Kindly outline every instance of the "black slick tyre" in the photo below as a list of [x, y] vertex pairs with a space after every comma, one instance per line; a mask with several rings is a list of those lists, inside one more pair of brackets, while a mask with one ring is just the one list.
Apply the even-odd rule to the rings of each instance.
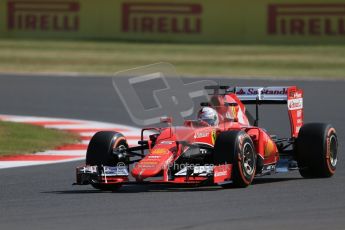
[[214, 159], [215, 165], [228, 164], [232, 164], [232, 184], [227, 184], [221, 186], [223, 187], [246, 187], [251, 184], [255, 175], [256, 169], [256, 153], [254, 145], [250, 137], [246, 132], [242, 131], [227, 131], [219, 134], [216, 140], [214, 151]]
[[330, 124], [318, 123], [309, 123], [302, 126], [299, 132], [298, 137], [296, 141], [295, 148], [296, 159], [298, 163], [300, 173], [302, 177], [309, 178], [321, 178], [330, 177], [334, 175], [336, 169], [338, 150], [338, 143], [336, 131]]
[[124, 136], [120, 133], [112, 131], [100, 131], [95, 134], [90, 141], [87, 151], [86, 156], [86, 165], [93, 165], [102, 166], [100, 165], [109, 166], [116, 166], [118, 162], [116, 155], [114, 155], [114, 149], [119, 148], [127, 148], [128, 145]]
[[[86, 158], [86, 165], [96, 166], [100, 167], [101, 166], [114, 166], [118, 165], [119, 161], [118, 155], [114, 154], [114, 150], [115, 151], [122, 148], [128, 148], [127, 142], [124, 136], [120, 133], [112, 131], [100, 131], [95, 134], [90, 141], [87, 151]], [[112, 191], [116, 190], [121, 187], [121, 184], [112, 184], [94, 183], [90, 184], [95, 188], [104, 191]]]

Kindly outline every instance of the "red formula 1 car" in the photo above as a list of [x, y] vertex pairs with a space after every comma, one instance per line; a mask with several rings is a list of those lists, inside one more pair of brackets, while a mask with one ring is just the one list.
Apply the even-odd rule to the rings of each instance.
[[[169, 126], [162, 128], [144, 128], [141, 132], [141, 139], [136, 147], [129, 147], [125, 136], [118, 132], [102, 131], [95, 134], [89, 144], [86, 157], [86, 165], [76, 168], [77, 185], [91, 184], [95, 188], [103, 190], [113, 190], [130, 183], [166, 183], [212, 185], [216, 184], [225, 187], [233, 186], [238, 187], [246, 187], [253, 181], [254, 177], [293, 170], [298, 170], [302, 176], [307, 178], [324, 177], [330, 177], [335, 173], [337, 161], [337, 150], [338, 144], [336, 131], [330, 124], [316, 123], [303, 124], [303, 91], [295, 86], [287, 87], [243, 87], [207, 86], [207, 90], [211, 91], [209, 102], [201, 103], [201, 106], [211, 108], [217, 112], [218, 123], [212, 125], [202, 120], [186, 120], [183, 126], [171, 127], [171, 118], [161, 119]], [[287, 104], [291, 130], [291, 137], [281, 138], [269, 134], [262, 128], [258, 127], [258, 109], [260, 104]], [[245, 104], [254, 104], [256, 109], [256, 117], [251, 120]], [[150, 133], [148, 138], [144, 138], [146, 133]], [[134, 179], [130, 180], [129, 173]]]

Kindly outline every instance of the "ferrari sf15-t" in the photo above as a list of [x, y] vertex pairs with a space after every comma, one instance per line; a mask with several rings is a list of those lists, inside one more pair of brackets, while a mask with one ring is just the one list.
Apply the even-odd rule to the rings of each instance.
[[[303, 91], [295, 86], [285, 87], [243, 87], [209, 86], [205, 89], [211, 92], [209, 101], [201, 103], [201, 107], [209, 107], [218, 112], [219, 122], [215, 127], [201, 120], [186, 120], [182, 126], [171, 126], [171, 118], [162, 118], [161, 122], [166, 123], [164, 127], [151, 127], [142, 129], [141, 136], [137, 146], [129, 146], [125, 136], [118, 132], [102, 131], [95, 134], [89, 144], [86, 156], [86, 164], [76, 168], [77, 185], [92, 185], [95, 189], [106, 190], [115, 190], [126, 184], [167, 183], [205, 185], [219, 185], [223, 187], [245, 187], [251, 184], [255, 177], [293, 170], [298, 170], [304, 178], [330, 177], [335, 173], [337, 161], [337, 151], [338, 145], [336, 129], [331, 125], [322, 123], [303, 123]], [[268, 133], [265, 129], [259, 126], [259, 108], [260, 104], [286, 104], [290, 122], [290, 136], [282, 138]], [[246, 109], [247, 103], [255, 106], [256, 113], [253, 118]]]

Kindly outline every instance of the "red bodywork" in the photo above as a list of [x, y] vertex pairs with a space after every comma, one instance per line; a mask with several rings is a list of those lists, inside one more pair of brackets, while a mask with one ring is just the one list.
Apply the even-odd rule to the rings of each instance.
[[[141, 182], [148, 178], [162, 176], [162, 179], [156, 180], [150, 180], [150, 182], [187, 183], [200, 183], [211, 178], [208, 176], [188, 176], [190, 177], [176, 175], [170, 179], [169, 175], [169, 171], [174, 164], [189, 147], [189, 145], [200, 144], [212, 148], [219, 133], [230, 130], [243, 130], [250, 136], [254, 144], [257, 156], [261, 158], [264, 165], [275, 165], [279, 159], [279, 153], [275, 142], [264, 129], [251, 125], [247, 116], [245, 104], [253, 104], [259, 100], [261, 105], [267, 102], [279, 102], [287, 104], [291, 127], [291, 138], [297, 137], [300, 128], [303, 124], [303, 91], [294, 86], [290, 87], [270, 87], [266, 88], [252, 87], [248, 87], [236, 88], [232, 91], [222, 95], [218, 94], [212, 95], [210, 99], [211, 105], [218, 112], [220, 123], [217, 127], [212, 127], [200, 122], [192, 120], [186, 120], [183, 126], [160, 128], [147, 128], [142, 131], [142, 134], [148, 130], [157, 130], [160, 132], [155, 137], [148, 140], [148, 152], [145, 157], [135, 164], [131, 171], [131, 174], [137, 182]], [[212, 167], [212, 183], [222, 183], [231, 180], [232, 164], [225, 164]], [[117, 177], [102, 178], [102, 183], [107, 180], [107, 183], [122, 183], [129, 179], [126, 177]]]

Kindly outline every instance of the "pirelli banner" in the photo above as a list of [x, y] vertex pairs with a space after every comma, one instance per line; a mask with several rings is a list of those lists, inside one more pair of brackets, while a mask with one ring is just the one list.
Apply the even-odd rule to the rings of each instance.
[[242, 43], [345, 43], [345, 0], [339, 0], [216, 0], [97, 0], [0, 0], [0, 37], [7, 38], [59, 38], [136, 40], [176, 42], [207, 42]]

